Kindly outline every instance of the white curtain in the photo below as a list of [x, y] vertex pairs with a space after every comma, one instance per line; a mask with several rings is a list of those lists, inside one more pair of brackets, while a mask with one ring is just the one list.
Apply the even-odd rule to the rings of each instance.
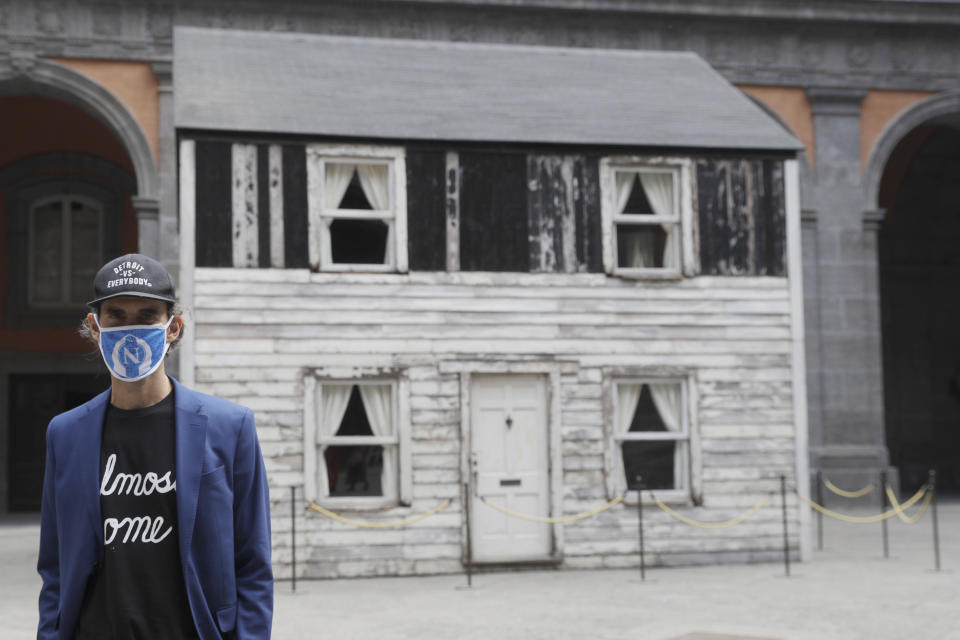
[[616, 194], [617, 200], [616, 209], [617, 213], [623, 213], [626, 205], [629, 199], [636, 176], [636, 172], [621, 172], [616, 172]]
[[[629, 432], [632, 421], [637, 408], [643, 385], [639, 384], [622, 384], [617, 384], [617, 405], [615, 429], [617, 434], [625, 434]], [[617, 449], [617, 454], [615, 462], [615, 469], [619, 469], [619, 476], [624, 478], [625, 486], [629, 487], [631, 479], [626, 478], [626, 470], [624, 466], [622, 447], [622, 440], [620, 445]]]
[[[641, 183], [655, 215], [660, 216], [674, 216], [673, 175], [669, 173], [660, 173], [640, 172]], [[663, 225], [667, 238], [664, 250], [664, 267], [673, 268], [677, 266], [677, 259], [675, 226]]]
[[[626, 243], [626, 250], [621, 267], [640, 268], [654, 266], [655, 250], [650, 234], [640, 233], [627, 233], [618, 234], [618, 242]], [[622, 214], [630, 197], [636, 180], [637, 172], [616, 172], [616, 182], [617, 212]]]
[[[658, 412], [668, 431], [678, 433], [682, 431], [682, 394], [680, 385], [675, 383], [649, 384], [652, 398]], [[674, 488], [678, 489], [683, 487], [684, 468], [683, 443], [678, 440], [675, 445], [674, 452]]]
[[639, 384], [617, 384], [617, 419], [616, 430], [618, 434], [628, 433], [639, 401], [643, 385]]
[[[360, 164], [357, 168], [361, 186], [366, 197], [374, 210], [383, 211], [390, 210], [389, 177], [389, 171], [388, 166], [379, 164]], [[391, 222], [387, 221], [389, 229], [383, 264], [393, 264], [393, 253], [394, 244], [393, 237], [393, 226]]]
[[[324, 209], [338, 209], [357, 167], [353, 164], [334, 163], [328, 162], [324, 164]], [[321, 237], [321, 253], [328, 261], [333, 262], [331, 235], [329, 227], [334, 220], [330, 218], [324, 218], [323, 223], [326, 227]]]
[[[317, 434], [317, 439], [327, 439], [337, 433], [348, 405], [352, 387], [351, 385], [329, 385], [323, 384], [321, 388], [321, 402], [320, 422]], [[318, 468], [324, 470], [319, 474], [320, 489], [321, 495], [326, 496], [330, 494], [330, 487], [331, 473], [326, 464], [326, 458], [323, 453], [326, 447], [322, 447], [318, 456]]]
[[[381, 437], [388, 437], [393, 436], [392, 403], [391, 385], [359, 385], [360, 392], [367, 417], [374, 435]], [[383, 462], [381, 480], [382, 493], [386, 497], [397, 496], [397, 479], [396, 445], [383, 445]]]
[[383, 211], [390, 210], [389, 185], [389, 171], [387, 165], [375, 164], [359, 164], [357, 168], [360, 184], [365, 195], [374, 210]]
[[336, 434], [339, 428], [347, 407], [352, 389], [351, 385], [324, 385], [322, 387], [322, 408], [320, 429], [318, 435], [326, 439]]
[[324, 168], [324, 209], [336, 209], [338, 208], [349, 185], [357, 165], [326, 162]]

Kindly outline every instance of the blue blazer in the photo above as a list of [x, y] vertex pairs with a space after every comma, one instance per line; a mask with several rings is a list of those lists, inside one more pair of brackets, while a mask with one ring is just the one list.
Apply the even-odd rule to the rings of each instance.
[[[176, 487], [180, 554], [189, 604], [200, 640], [218, 640], [227, 636], [239, 640], [269, 638], [272, 623], [273, 587], [268, 484], [251, 411], [236, 404], [190, 390], [171, 378], [175, 387]], [[72, 640], [88, 578], [103, 558], [104, 537], [100, 504], [100, 452], [102, 427], [110, 395], [109, 389], [87, 403], [55, 417], [48, 426], [38, 569], [43, 583], [40, 594], [38, 640]]]

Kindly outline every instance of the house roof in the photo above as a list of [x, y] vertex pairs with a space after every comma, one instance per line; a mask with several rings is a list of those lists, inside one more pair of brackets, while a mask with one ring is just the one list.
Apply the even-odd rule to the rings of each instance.
[[185, 128], [400, 140], [433, 140], [771, 150], [793, 151], [803, 147], [795, 137], [694, 53], [523, 46], [365, 38], [177, 27], [174, 33], [174, 86], [176, 127]]

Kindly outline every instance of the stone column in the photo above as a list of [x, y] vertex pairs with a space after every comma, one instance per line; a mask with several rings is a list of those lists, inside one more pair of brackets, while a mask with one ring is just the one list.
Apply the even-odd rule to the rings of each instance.
[[177, 157], [172, 77], [172, 62], [153, 62], [151, 66], [158, 83], [159, 123], [158, 139], [159, 143], [159, 160], [158, 164], [159, 186], [159, 231], [160, 243], [158, 259], [172, 273], [179, 273], [179, 261], [177, 199]]
[[879, 358], [880, 348], [876, 243], [867, 240], [861, 215], [866, 207], [861, 182], [860, 149], [860, 109], [866, 91], [843, 88], [811, 88], [806, 91], [811, 102], [814, 126], [816, 188], [818, 195], [817, 256], [820, 363], [819, 372], [819, 417], [822, 422], [819, 442], [811, 444], [811, 469], [822, 471], [838, 485], [855, 489], [877, 480], [878, 474], [888, 463], [883, 420], [882, 371]]
[[133, 196], [132, 201], [137, 221], [138, 235], [138, 252], [156, 258], [159, 254], [160, 244], [159, 221], [159, 202], [156, 198]]
[[[801, 212], [801, 233], [803, 269], [806, 362], [807, 371], [808, 429], [808, 445], [812, 448], [821, 447], [824, 441], [823, 432], [822, 403], [822, 385], [819, 295], [820, 295], [817, 238], [818, 229], [817, 210], [805, 207]], [[810, 472], [814, 471], [811, 459]]]
[[[150, 64], [158, 83], [158, 141], [159, 145], [158, 154], [159, 201], [158, 230], [159, 244], [157, 258], [174, 277], [175, 282], [178, 286], [179, 262], [179, 251], [177, 161], [177, 148], [174, 118], [174, 103], [172, 77], [172, 63], [168, 61], [161, 61]], [[166, 368], [168, 373], [179, 377], [180, 371], [179, 351], [173, 350], [168, 353]]]

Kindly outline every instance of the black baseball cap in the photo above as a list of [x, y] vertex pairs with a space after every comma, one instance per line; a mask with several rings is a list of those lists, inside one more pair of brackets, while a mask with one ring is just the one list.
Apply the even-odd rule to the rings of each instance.
[[134, 253], [113, 259], [101, 267], [94, 279], [94, 299], [88, 302], [88, 306], [95, 306], [108, 299], [121, 296], [132, 296], [150, 298], [175, 303], [176, 299], [175, 287], [172, 276], [159, 262], [146, 255]]

